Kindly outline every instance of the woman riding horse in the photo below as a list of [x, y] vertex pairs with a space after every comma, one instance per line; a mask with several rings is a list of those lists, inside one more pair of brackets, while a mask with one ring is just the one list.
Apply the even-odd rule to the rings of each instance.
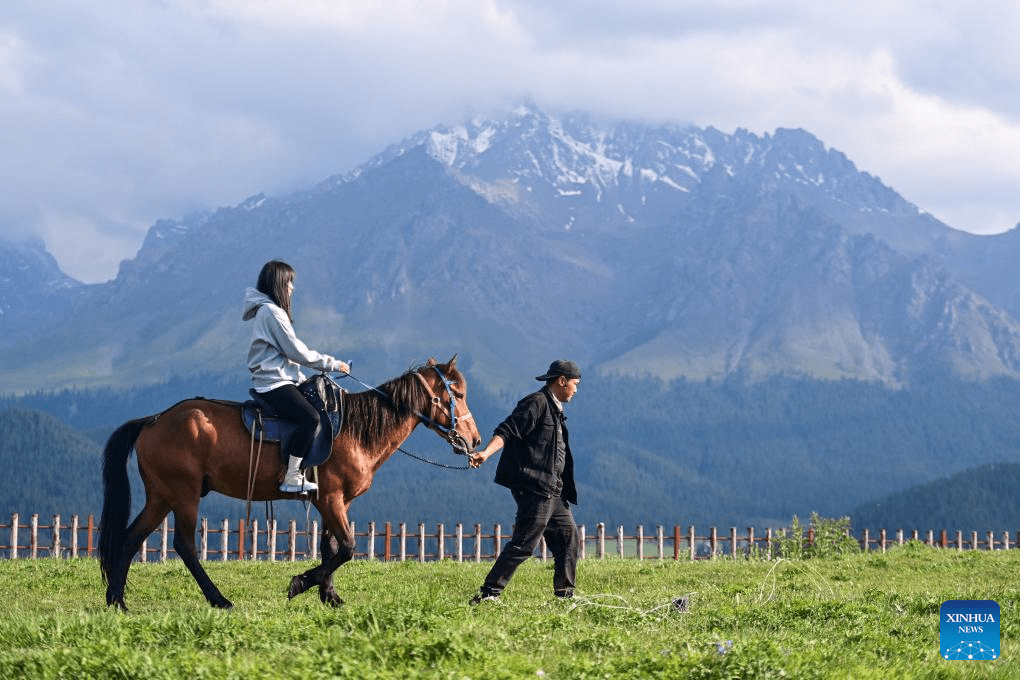
[[349, 373], [349, 366], [344, 362], [310, 349], [296, 336], [292, 323], [291, 300], [294, 288], [295, 270], [288, 264], [277, 259], [264, 264], [255, 287], [246, 289], [242, 319], [253, 322], [252, 340], [247, 359], [255, 391], [282, 417], [292, 421], [298, 426], [290, 441], [289, 462], [280, 490], [286, 492], [303, 493], [317, 490], [317, 485], [305, 479], [301, 469], [303, 460], [307, 457], [320, 421], [318, 412], [297, 387], [305, 378], [300, 369], [304, 366], [319, 371]]
[[[275, 444], [266, 444], [267, 452], [252, 465], [249, 434], [241, 419], [241, 404], [197, 398], [183, 401], [160, 414], [129, 421], [112, 433], [103, 455], [104, 504], [101, 518], [99, 548], [101, 572], [107, 585], [106, 603], [126, 611], [124, 589], [130, 564], [146, 537], [172, 512], [175, 519], [173, 546], [212, 606], [223, 608], [233, 607], [207, 575], [196, 554], [195, 534], [200, 497], [211, 490], [233, 497], [264, 501], [296, 497], [278, 489], [279, 462]], [[289, 599], [317, 585], [321, 601], [334, 607], [343, 604], [332, 586], [332, 572], [352, 558], [356, 542], [347, 518], [351, 502], [369, 489], [375, 473], [421, 422], [436, 432], [461, 454], [477, 447], [481, 440], [466, 400], [467, 382], [456, 366], [456, 356], [444, 365], [433, 360], [371, 390], [346, 396], [344, 424], [333, 443], [330, 457], [319, 467], [319, 490], [311, 500], [322, 516], [321, 564], [292, 578], [288, 594]], [[126, 461], [134, 449], [146, 493], [145, 506], [128, 526], [131, 503]]]

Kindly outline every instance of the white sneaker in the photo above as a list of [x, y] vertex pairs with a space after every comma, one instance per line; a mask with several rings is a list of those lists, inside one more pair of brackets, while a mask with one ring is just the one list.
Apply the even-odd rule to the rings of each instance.
[[302, 458], [291, 456], [289, 460], [288, 468], [283, 481], [279, 487], [280, 491], [287, 493], [306, 493], [318, 490], [317, 484], [305, 479], [304, 475], [300, 468]]

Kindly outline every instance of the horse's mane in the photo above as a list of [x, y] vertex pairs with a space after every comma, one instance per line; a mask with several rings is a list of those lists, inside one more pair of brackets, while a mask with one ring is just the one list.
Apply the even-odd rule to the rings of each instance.
[[[348, 395], [345, 400], [344, 426], [366, 449], [382, 439], [393, 429], [401, 424], [407, 417], [426, 410], [429, 402], [429, 397], [421, 380], [415, 375], [423, 366], [417, 366], [410, 369], [400, 376], [384, 383], [374, 389]], [[455, 382], [462, 380], [460, 373], [455, 368], [448, 377]]]

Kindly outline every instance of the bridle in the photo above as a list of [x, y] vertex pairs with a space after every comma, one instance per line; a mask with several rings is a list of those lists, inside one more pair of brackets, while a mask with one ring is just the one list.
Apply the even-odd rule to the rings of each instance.
[[449, 401], [447, 416], [450, 424], [446, 426], [435, 419], [436, 410], [441, 410], [443, 400], [435, 394], [425, 378], [420, 371], [415, 371], [414, 375], [419, 379], [429, 396], [429, 415], [419, 412], [415, 413], [422, 424], [431, 429], [448, 442], [455, 453], [463, 455], [470, 453], [471, 447], [464, 438], [457, 430], [458, 421], [472, 419], [473, 415], [468, 411], [458, 417], [457, 412], [457, 400], [452, 388], [452, 381], [447, 378], [437, 366], [432, 366], [442, 382]]
[[[457, 401], [452, 389], [452, 382], [442, 373], [436, 365], [431, 366], [437, 373], [444, 385], [444, 389], [449, 397], [449, 412], [448, 416], [450, 423], [448, 427], [437, 421], [434, 416], [436, 410], [442, 405], [442, 400], [435, 394], [425, 378], [421, 373], [421, 368], [413, 372], [415, 377], [419, 380], [430, 398], [429, 415], [427, 416], [419, 411], [415, 413], [420, 422], [424, 424], [449, 443], [455, 454], [468, 455], [471, 451], [471, 447], [463, 437], [457, 432], [456, 428], [459, 421], [474, 418], [469, 410], [458, 418], [457, 413]], [[417, 460], [440, 467], [455, 469], [469, 469], [470, 466], [456, 467], [433, 461], [416, 455], [398, 447], [397, 451]], [[392, 402], [392, 397], [378, 388], [368, 384], [348, 372], [343, 375], [354, 380], [369, 390], [379, 394]]]

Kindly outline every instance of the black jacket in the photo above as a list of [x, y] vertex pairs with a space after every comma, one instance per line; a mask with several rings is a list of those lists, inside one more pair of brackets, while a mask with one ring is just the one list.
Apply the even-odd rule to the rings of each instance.
[[562, 476], [557, 476], [555, 470], [557, 446], [556, 435], [556, 418], [563, 417], [556, 408], [547, 387], [520, 400], [512, 413], [496, 428], [495, 433], [504, 439], [504, 447], [496, 471], [495, 482], [511, 489], [526, 489], [551, 496], [561, 496], [565, 501], [576, 504], [577, 496], [573, 473], [573, 463], [566, 424], [562, 421], [561, 428], [565, 445], [565, 463]]

